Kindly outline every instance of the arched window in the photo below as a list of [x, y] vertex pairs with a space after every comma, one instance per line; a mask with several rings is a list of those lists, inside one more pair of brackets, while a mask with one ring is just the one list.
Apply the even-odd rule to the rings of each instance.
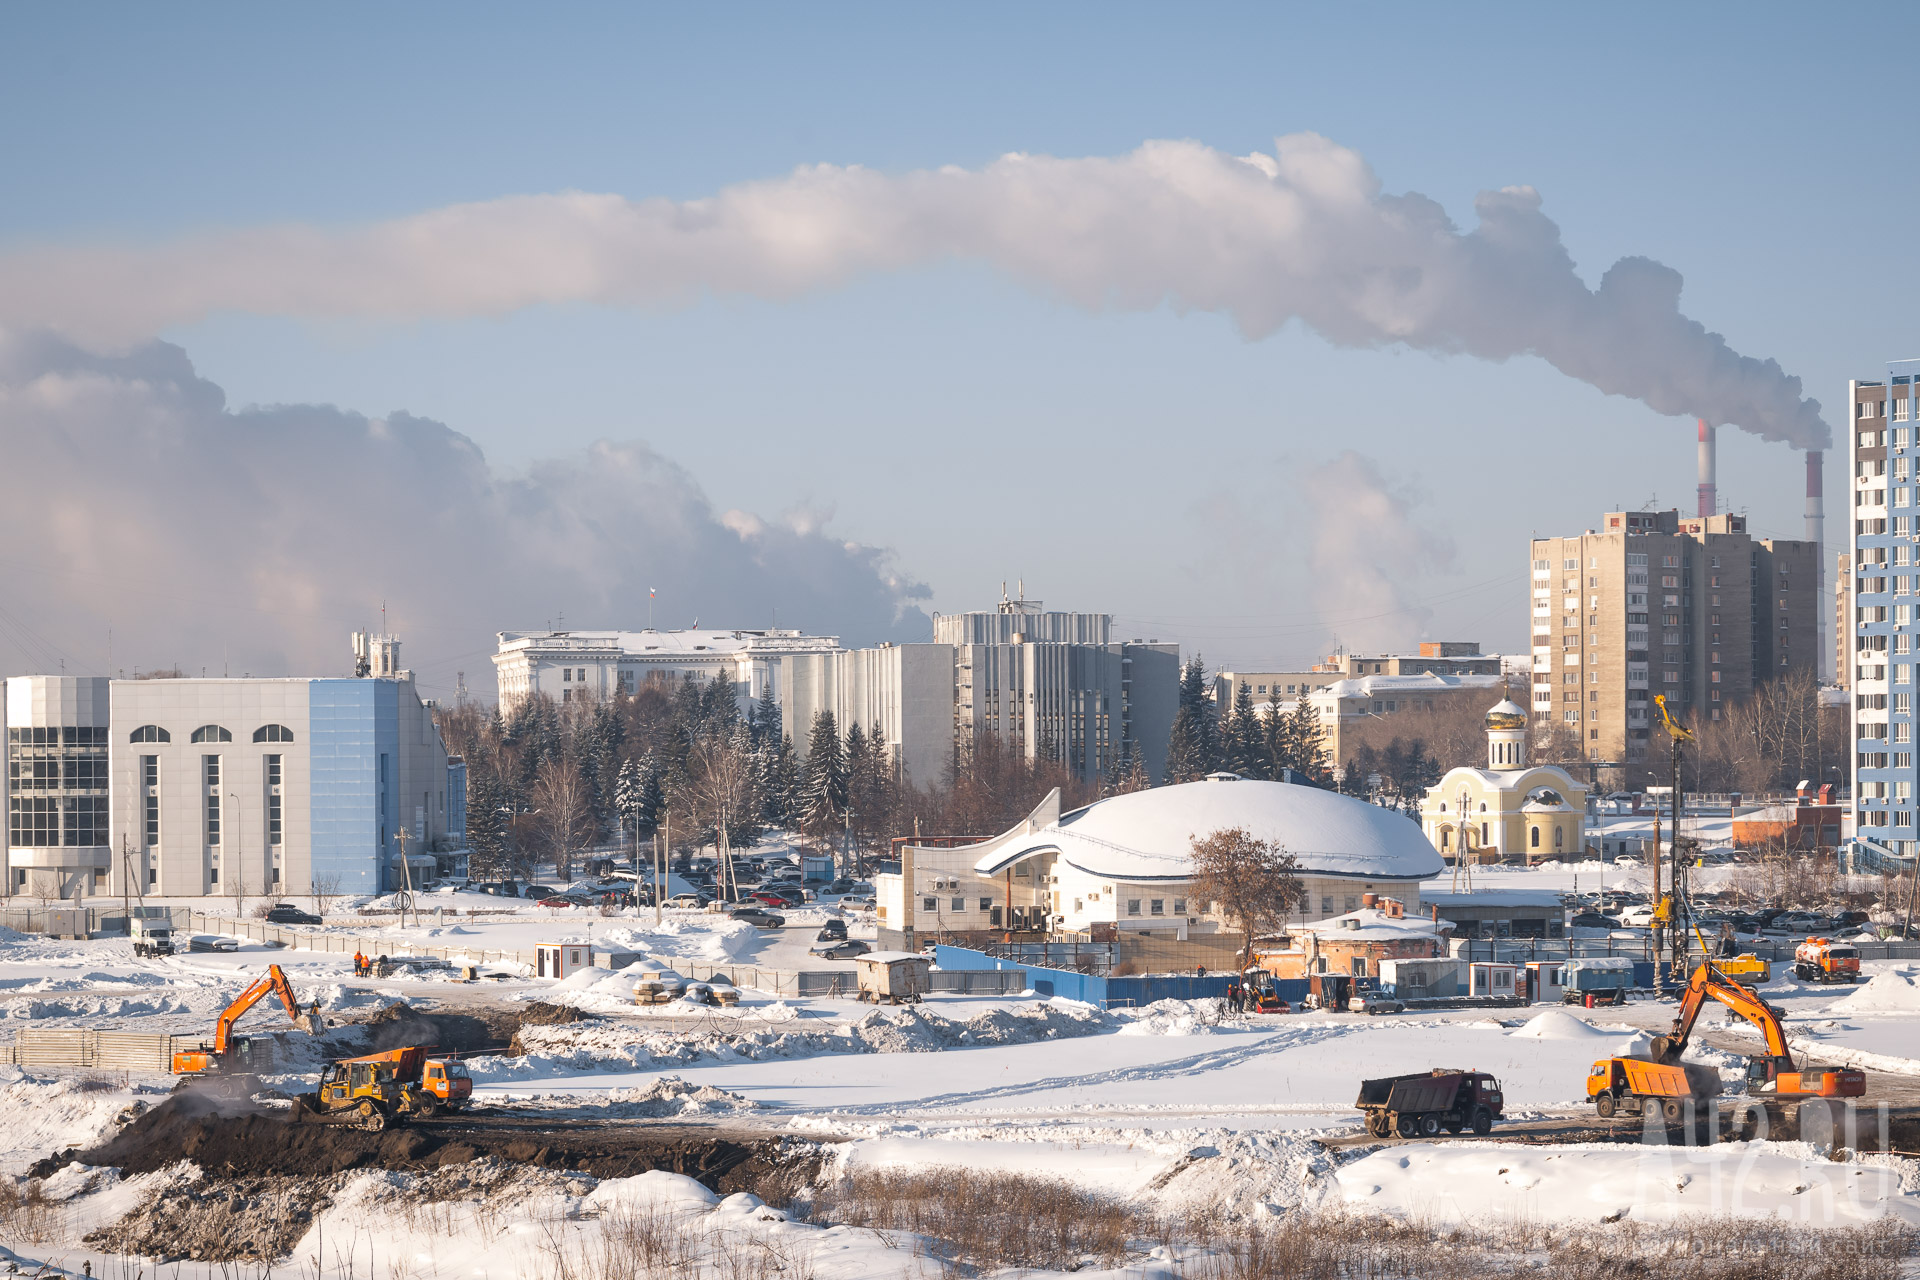
[[1444, 852], [1448, 851], [1450, 843], [1450, 829], [1443, 827], [1440, 831], [1440, 851]]
[[285, 726], [278, 724], [268, 724], [256, 729], [253, 734], [252, 740], [257, 743], [264, 742], [289, 743], [294, 740], [292, 731]]
[[1538, 848], [1540, 844], [1540, 829], [1537, 825], [1530, 828], [1530, 847], [1534, 848]]
[[129, 743], [170, 743], [170, 734], [164, 729], [152, 724], [147, 724], [136, 729], [129, 735]]
[[192, 743], [223, 742], [229, 742], [233, 740], [230, 731], [220, 726], [211, 724], [201, 726], [193, 731], [190, 739]]

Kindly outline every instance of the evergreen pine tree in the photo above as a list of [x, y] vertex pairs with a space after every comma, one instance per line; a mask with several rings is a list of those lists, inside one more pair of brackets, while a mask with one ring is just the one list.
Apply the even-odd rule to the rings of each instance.
[[816, 713], [809, 737], [808, 755], [801, 768], [801, 791], [798, 819], [801, 830], [816, 838], [825, 837], [841, 827], [846, 806], [847, 788], [846, 759], [836, 720], [830, 711]]
[[754, 731], [756, 745], [766, 749], [781, 741], [782, 735], [780, 704], [774, 699], [770, 681], [763, 685], [762, 695], [754, 706], [751, 723]]
[[1290, 766], [1315, 786], [1328, 787], [1332, 782], [1331, 765], [1326, 744], [1324, 727], [1314, 710], [1303, 697], [1287, 717], [1284, 738]]
[[492, 770], [480, 770], [470, 775], [467, 799], [467, 842], [471, 852], [469, 875], [476, 880], [498, 879], [507, 872], [509, 861], [507, 815], [501, 811], [506, 805], [506, 796]]
[[1222, 737], [1223, 768], [1251, 779], [1264, 779], [1271, 776], [1271, 765], [1265, 750], [1265, 743], [1259, 716], [1253, 705], [1250, 685], [1244, 681], [1239, 683]]
[[766, 754], [768, 783], [763, 793], [763, 815], [769, 825], [790, 828], [796, 825], [801, 786], [800, 767], [790, 735], [779, 734], [775, 737]]
[[1165, 780], [1171, 783], [1193, 781], [1204, 777], [1219, 767], [1219, 742], [1214, 712], [1206, 695], [1204, 666], [1200, 656], [1196, 655], [1184, 666], [1179, 691], [1179, 706], [1170, 732]]

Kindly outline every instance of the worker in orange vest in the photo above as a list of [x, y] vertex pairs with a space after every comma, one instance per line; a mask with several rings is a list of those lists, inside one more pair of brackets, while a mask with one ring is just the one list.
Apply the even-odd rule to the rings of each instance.
[[367, 961], [363, 953], [357, 947], [354, 959], [354, 977], [366, 977]]

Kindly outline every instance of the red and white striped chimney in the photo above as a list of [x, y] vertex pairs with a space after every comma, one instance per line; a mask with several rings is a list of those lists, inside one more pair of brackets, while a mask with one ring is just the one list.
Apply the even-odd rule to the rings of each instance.
[[1716, 428], [1708, 424], [1703, 417], [1698, 422], [1698, 464], [1697, 515], [1702, 518], [1714, 515], [1717, 509], [1716, 454]]

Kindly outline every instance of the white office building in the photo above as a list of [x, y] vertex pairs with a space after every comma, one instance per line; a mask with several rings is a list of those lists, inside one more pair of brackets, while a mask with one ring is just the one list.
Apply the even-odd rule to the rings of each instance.
[[1869, 847], [1905, 859], [1916, 853], [1915, 793], [1920, 780], [1914, 764], [1915, 600], [1920, 597], [1920, 502], [1914, 489], [1920, 453], [1915, 434], [1920, 418], [1920, 361], [1892, 362], [1885, 382], [1856, 381], [1849, 384], [1851, 466], [1851, 582], [1841, 586], [1841, 598], [1851, 595], [1851, 685], [1855, 744], [1853, 776], [1857, 837]]
[[97, 677], [15, 677], [6, 681], [8, 856], [7, 893], [52, 898], [131, 892], [175, 897], [382, 893], [455, 872], [465, 844], [465, 769], [448, 756], [432, 714], [407, 678], [109, 680]]
[[690, 676], [705, 682], [721, 675], [734, 683], [743, 706], [770, 688], [776, 700], [784, 700], [782, 661], [789, 656], [845, 652], [836, 637], [807, 636], [796, 630], [592, 631], [500, 632], [494, 658], [500, 707], [506, 715], [530, 695], [541, 693], [559, 703], [580, 697], [611, 698], [619, 691], [632, 695], [649, 677], [678, 681]]

